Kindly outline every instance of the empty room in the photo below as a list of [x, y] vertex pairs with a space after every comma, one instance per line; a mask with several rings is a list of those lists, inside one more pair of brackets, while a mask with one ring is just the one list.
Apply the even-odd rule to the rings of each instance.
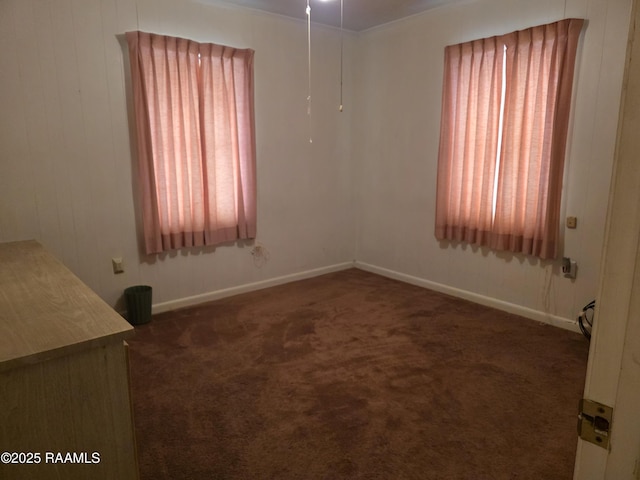
[[[633, 166], [636, 123], [635, 0], [0, 0], [0, 337], [0, 445], [2, 478], [283, 479], [635, 479], [640, 448], [640, 428], [632, 406], [639, 397], [636, 258], [640, 228], [638, 174]], [[136, 318], [124, 290], [145, 286], [145, 310]]]

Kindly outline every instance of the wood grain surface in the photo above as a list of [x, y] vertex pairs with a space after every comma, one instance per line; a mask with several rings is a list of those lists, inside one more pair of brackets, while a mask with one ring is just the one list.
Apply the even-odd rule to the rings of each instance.
[[[35, 241], [0, 244], [0, 451], [3, 457], [0, 463], [0, 478], [13, 480], [100, 479], [136, 480], [138, 474], [129, 387], [127, 353], [123, 340], [134, 332], [132, 327], [65, 267]], [[12, 461], [12, 455], [22, 455]]]
[[36, 241], [26, 241], [0, 244], [0, 371], [80, 351], [86, 348], [101, 346], [120, 338], [129, 338], [133, 332], [133, 327], [128, 323], [79, 279]]

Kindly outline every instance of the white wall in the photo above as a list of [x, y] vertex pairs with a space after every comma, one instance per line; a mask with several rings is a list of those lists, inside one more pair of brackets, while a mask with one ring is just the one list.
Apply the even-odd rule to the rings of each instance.
[[[357, 111], [353, 135], [358, 226], [356, 258], [367, 268], [447, 291], [555, 323], [562, 319], [574, 319], [581, 308], [596, 295], [616, 131], [624, 59], [630, 12], [630, 0], [478, 0], [459, 3], [365, 32], [358, 40], [359, 54], [355, 62]], [[433, 233], [442, 82], [443, 50], [446, 45], [508, 32], [561, 19], [566, 17], [587, 18], [587, 24], [578, 56], [574, 109], [563, 206], [566, 215], [578, 216], [578, 229], [564, 232], [564, 254], [578, 260], [578, 275], [575, 281], [564, 278], [557, 263], [541, 262], [522, 256], [492, 252], [463, 245], [447, 246], [436, 241]]]
[[[312, 144], [308, 142], [306, 27], [304, 22], [198, 0], [0, 0], [0, 242], [37, 238], [108, 302], [119, 308], [124, 287], [141, 283], [154, 286], [154, 303], [158, 304], [308, 272], [314, 273], [358, 259], [360, 266], [544, 319], [571, 319], [596, 294], [631, 0], [466, 0], [346, 38], [345, 113], [337, 113], [339, 78], [339, 31], [314, 26]], [[574, 281], [563, 278], [558, 265], [469, 247], [440, 245], [434, 238], [435, 178], [439, 128], [443, 51], [445, 45], [550, 22], [570, 15], [588, 19], [580, 51], [563, 209], [578, 217], [578, 229], [565, 231], [565, 254], [578, 260], [578, 278]], [[147, 257], [139, 253], [123, 47], [117, 35], [136, 29], [255, 49], [258, 164], [258, 240], [271, 255], [265, 266], [255, 266], [249, 245], [233, 245]], [[112, 256], [124, 256], [126, 273], [115, 276], [110, 268]]]
[[[350, 112], [338, 113], [340, 36], [337, 30], [315, 26], [313, 32], [314, 79], [312, 121], [313, 144], [309, 143], [307, 108], [307, 70], [306, 23], [282, 17], [208, 3], [184, 0], [1, 0], [0, 5], [0, 219], [0, 243], [35, 238], [44, 244], [105, 300], [120, 309], [123, 288], [139, 283], [153, 285], [155, 304], [353, 261], [354, 237], [351, 179], [349, 158]], [[135, 216], [137, 199], [132, 174], [124, 51], [120, 34], [136, 29], [255, 49], [255, 84], [258, 176], [258, 241], [269, 251], [270, 260], [258, 268], [247, 245], [232, 245], [147, 257], [140, 254]], [[125, 274], [112, 274], [111, 257], [124, 257]], [[350, 72], [346, 69], [345, 92], [349, 92]], [[348, 35], [345, 53], [349, 59], [351, 39]]]

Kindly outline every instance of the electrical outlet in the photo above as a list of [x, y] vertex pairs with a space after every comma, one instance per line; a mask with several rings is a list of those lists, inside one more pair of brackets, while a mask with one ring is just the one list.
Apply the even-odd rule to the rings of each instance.
[[563, 257], [562, 262], [562, 270], [566, 278], [575, 279], [577, 274], [577, 262], [567, 257]]
[[259, 244], [255, 244], [250, 251], [253, 258], [254, 265], [259, 268], [263, 267], [268, 261], [270, 257], [269, 251], [263, 246]]
[[577, 227], [577, 217], [573, 216], [568, 216], [566, 219], [566, 224], [567, 228], [572, 229], [578, 228]]

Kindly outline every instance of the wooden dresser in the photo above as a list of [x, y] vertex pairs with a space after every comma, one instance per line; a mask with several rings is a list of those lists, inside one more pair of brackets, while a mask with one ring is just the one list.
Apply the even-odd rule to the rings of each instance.
[[133, 328], [36, 241], [0, 243], [0, 456], [0, 480], [36, 479], [106, 479], [121, 480], [138, 479], [138, 474], [129, 389], [127, 354], [124, 340], [133, 334]]

